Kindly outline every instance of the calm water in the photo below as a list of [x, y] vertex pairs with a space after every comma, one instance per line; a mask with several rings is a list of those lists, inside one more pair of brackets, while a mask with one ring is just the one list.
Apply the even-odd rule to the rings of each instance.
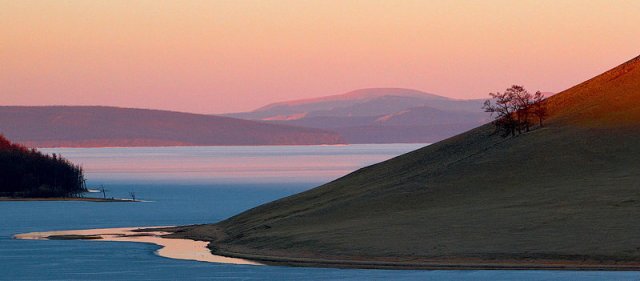
[[108, 191], [108, 196], [124, 197], [133, 190], [139, 198], [151, 201], [147, 203], [34, 202], [0, 202], [0, 280], [7, 280], [640, 280], [640, 272], [504, 271], [416, 271], [356, 270], [230, 265], [174, 260], [153, 255], [158, 246], [135, 243], [82, 241], [32, 241], [11, 239], [13, 234], [36, 231], [137, 226], [174, 225], [214, 222], [265, 202], [305, 190], [361, 167], [413, 150], [421, 145], [354, 145], [350, 146], [260, 147], [111, 148], [99, 149], [47, 149], [84, 165], [90, 186], [104, 184]]

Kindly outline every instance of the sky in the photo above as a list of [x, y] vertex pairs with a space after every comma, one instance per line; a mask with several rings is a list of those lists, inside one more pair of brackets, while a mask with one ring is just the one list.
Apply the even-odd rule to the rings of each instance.
[[338, 94], [361, 88], [386, 87], [410, 88], [455, 98], [485, 98], [489, 92], [502, 90], [513, 84], [521, 84], [534, 91], [558, 92], [594, 76], [640, 54], [640, 1], [528, 0], [447, 1], [357, 0], [187, 1], [164, 1], [160, 0], [58, 1], [0, 0], [0, 105], [103, 105], [163, 109], [201, 113], [222, 113], [248, 111], [273, 102]]

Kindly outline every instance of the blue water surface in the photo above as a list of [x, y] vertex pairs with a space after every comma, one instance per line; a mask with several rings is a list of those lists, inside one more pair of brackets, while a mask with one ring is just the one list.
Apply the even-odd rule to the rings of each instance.
[[[76, 241], [40, 241], [11, 239], [14, 234], [39, 231], [141, 226], [178, 225], [216, 222], [263, 203], [309, 189], [325, 181], [316, 180], [308, 182], [283, 180], [279, 183], [275, 182], [277, 175], [268, 177], [269, 181], [242, 183], [242, 177], [235, 177], [233, 181], [221, 183], [211, 179], [190, 182], [182, 180], [166, 181], [166, 173], [160, 178], [150, 179], [148, 168], [144, 177], [137, 179], [128, 174], [126, 179], [115, 177], [110, 182], [108, 171], [112, 165], [101, 166], [100, 161], [113, 161], [100, 156], [100, 160], [90, 160], [87, 176], [100, 174], [102, 179], [89, 181], [90, 186], [106, 185], [108, 196], [125, 197], [132, 191], [140, 198], [151, 202], [137, 203], [50, 202], [0, 202], [0, 280], [640, 280], [640, 272], [572, 271], [509, 271], [505, 270], [437, 271], [372, 270], [233, 265], [168, 259], [153, 254], [159, 247], [149, 244], [122, 242]], [[373, 159], [370, 155], [365, 155], [362, 161], [347, 153], [350, 162], [363, 166]], [[70, 153], [76, 157], [95, 155], [96, 150], [77, 149]], [[412, 147], [402, 147], [395, 150], [386, 147], [389, 153], [378, 157], [389, 157], [408, 151]], [[332, 154], [327, 162], [318, 157], [315, 165], [330, 165], [339, 155]], [[274, 153], [279, 160], [273, 161], [287, 161], [287, 156], [280, 147], [279, 153]], [[145, 158], [143, 153], [126, 162], [135, 165], [136, 157]], [[188, 167], [190, 162], [175, 161], [182, 167]], [[300, 148], [296, 148], [294, 157], [300, 157]], [[361, 147], [356, 147], [359, 155], [364, 155]], [[314, 154], [323, 148], [313, 147]], [[289, 173], [275, 169], [274, 173]], [[259, 148], [260, 153], [264, 154], [264, 148]], [[168, 171], [165, 164], [162, 171]], [[99, 169], [108, 166], [106, 170]]]

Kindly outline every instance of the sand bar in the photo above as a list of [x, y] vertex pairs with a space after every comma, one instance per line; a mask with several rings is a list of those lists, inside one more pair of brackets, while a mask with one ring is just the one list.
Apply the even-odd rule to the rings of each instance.
[[154, 231], [140, 231], [151, 227], [140, 228], [138, 227], [130, 227], [126, 228], [114, 228], [98, 229], [36, 232], [14, 235], [16, 239], [38, 240], [59, 239], [66, 239], [96, 241], [138, 242], [155, 244], [163, 247], [155, 252], [159, 256], [176, 259], [201, 261], [206, 262], [231, 264], [254, 265], [262, 265], [259, 263], [239, 258], [233, 258], [222, 256], [212, 254], [207, 247], [209, 242], [184, 239], [164, 238], [163, 235], [171, 234], [170, 232]]

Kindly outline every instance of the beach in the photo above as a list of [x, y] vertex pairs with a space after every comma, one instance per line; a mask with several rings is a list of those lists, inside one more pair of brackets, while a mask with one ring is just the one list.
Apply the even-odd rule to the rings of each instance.
[[156, 231], [152, 228], [124, 227], [126, 228], [113, 228], [78, 230], [53, 231], [45, 232], [34, 232], [14, 235], [15, 239], [38, 240], [77, 240], [100, 241], [129, 242], [151, 243], [162, 247], [154, 253], [160, 256], [174, 259], [191, 260], [206, 262], [231, 264], [254, 265], [261, 265], [261, 264], [250, 260], [213, 255], [207, 247], [209, 242], [187, 239], [165, 238], [164, 235], [170, 234], [170, 232]]

